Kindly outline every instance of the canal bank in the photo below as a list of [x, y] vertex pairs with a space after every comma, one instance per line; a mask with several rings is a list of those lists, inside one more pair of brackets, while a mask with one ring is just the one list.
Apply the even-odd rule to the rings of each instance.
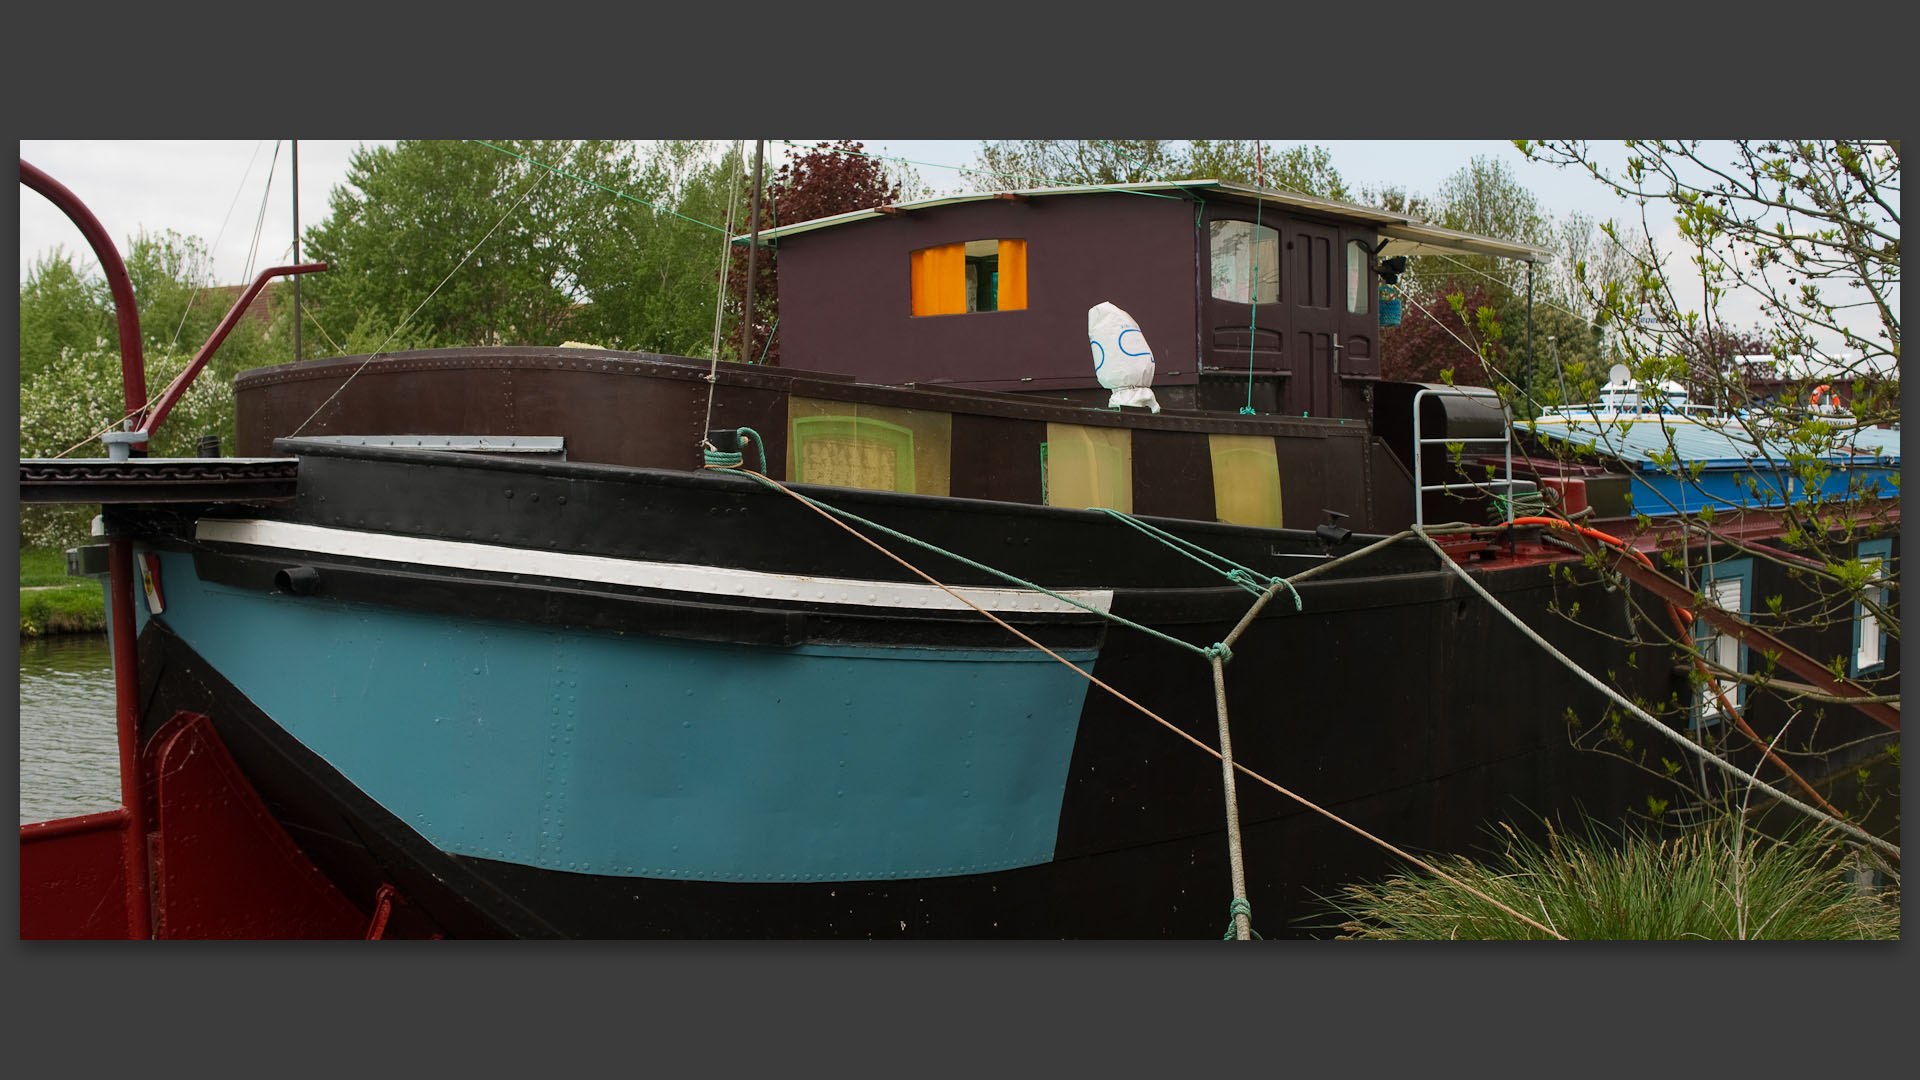
[[31, 549], [22, 551], [20, 559], [20, 634], [24, 638], [71, 634], [104, 634], [106, 630], [104, 593], [98, 582], [68, 576], [64, 549]]

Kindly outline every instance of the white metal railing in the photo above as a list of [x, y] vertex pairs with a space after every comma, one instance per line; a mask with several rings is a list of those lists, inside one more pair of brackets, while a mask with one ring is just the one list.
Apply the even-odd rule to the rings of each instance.
[[[1514, 495], [1516, 484], [1513, 478], [1511, 421], [1504, 404], [1496, 397], [1491, 400], [1501, 409], [1504, 433], [1501, 437], [1451, 438], [1445, 436], [1429, 439], [1423, 438], [1421, 424], [1421, 404], [1426, 397], [1451, 394], [1478, 404], [1485, 400], [1478, 395], [1471, 395], [1457, 389], [1439, 390], [1428, 388], [1416, 392], [1413, 403], [1413, 445], [1415, 500], [1415, 525], [1424, 526], [1424, 496], [1426, 492], [1463, 489], [1480, 490], [1493, 485], [1502, 485], [1505, 489], [1506, 522], [1510, 526], [1514, 519]], [[1495, 443], [1505, 444], [1505, 479], [1490, 479], [1486, 481], [1428, 485], [1424, 483], [1423, 469], [1424, 447], [1431, 444], [1446, 444]]]

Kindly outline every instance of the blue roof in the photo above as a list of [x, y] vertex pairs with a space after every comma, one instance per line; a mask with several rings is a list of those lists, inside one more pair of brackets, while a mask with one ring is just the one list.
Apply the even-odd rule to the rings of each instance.
[[[1817, 456], [1832, 467], [1830, 475], [1809, 475], [1769, 466], [1788, 463], [1786, 444], [1751, 433], [1739, 420], [1702, 422], [1651, 416], [1639, 418], [1551, 420], [1531, 422], [1527, 427], [1545, 440], [1592, 449], [1629, 467], [1629, 502], [1637, 514], [1693, 514], [1709, 508], [1779, 507], [1801, 497], [1841, 497], [1850, 493], [1882, 498], [1898, 498], [1899, 446], [1898, 429], [1837, 432], [1830, 448]], [[1675, 466], [1698, 464], [1698, 474]]]
[[[1785, 442], [1766, 439], [1749, 431], [1739, 420], [1707, 423], [1667, 418], [1540, 420], [1526, 424], [1526, 429], [1548, 440], [1586, 447], [1644, 471], [1663, 467], [1655, 461], [1699, 463], [1706, 468], [1750, 468], [1768, 461], [1785, 461], [1789, 450]], [[1869, 428], [1837, 433], [1831, 448], [1817, 456], [1833, 465], [1899, 465], [1899, 429]]]

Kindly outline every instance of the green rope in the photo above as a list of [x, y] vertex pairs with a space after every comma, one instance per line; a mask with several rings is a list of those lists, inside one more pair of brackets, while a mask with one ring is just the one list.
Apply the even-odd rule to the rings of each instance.
[[767, 353], [770, 348], [772, 338], [777, 331], [779, 318], [777, 315], [770, 329], [766, 341], [763, 345], [763, 350], [759, 362], [764, 364]]
[[1046, 588], [927, 542], [792, 491], [761, 475], [749, 474], [761, 482], [778, 490], [785, 490], [806, 503], [833, 515], [951, 559], [962, 564], [1020, 586], [1043, 594], [1119, 625], [1141, 632], [1204, 658], [1209, 655], [1205, 649], [1107, 611], [1102, 611]]
[[[1214, 572], [1219, 574], [1256, 596], [1261, 595], [1278, 584], [1285, 585], [1293, 594], [1297, 611], [1303, 609], [1299, 595], [1285, 579], [1268, 576], [1185, 539], [1119, 511], [1101, 507], [1095, 509], [1127, 524]], [[1202, 555], [1224, 564], [1226, 568], [1209, 564]]]
[[[725, 452], [714, 449], [709, 444], [704, 453], [705, 466], [717, 468], [738, 468], [744, 463], [744, 454], [740, 452]], [[764, 445], [758, 433], [751, 428], [742, 426], [735, 430], [745, 444], [753, 446], [758, 466], [757, 472], [766, 472], [764, 449]]]
[[1171, 182], [1164, 176], [1147, 164], [1145, 160], [1128, 153], [1108, 140], [1093, 140], [1111, 149], [1119, 156], [1131, 161], [1145, 171], [1155, 179], [1162, 182]]
[[1240, 410], [1241, 415], [1256, 415], [1252, 404], [1254, 348], [1256, 338], [1258, 298], [1260, 287], [1258, 254], [1259, 232], [1265, 200], [1259, 198], [1256, 202], [1256, 225], [1252, 240], [1252, 268], [1250, 296], [1249, 349], [1247, 393], [1246, 403]]
[[[1234, 940], [1236, 936], [1236, 924], [1238, 916], [1245, 914], [1251, 921], [1251, 909], [1250, 902], [1242, 897], [1234, 897], [1230, 904], [1230, 914], [1228, 926], [1221, 940]], [[1264, 940], [1260, 934], [1249, 927], [1249, 932], [1252, 938]]]

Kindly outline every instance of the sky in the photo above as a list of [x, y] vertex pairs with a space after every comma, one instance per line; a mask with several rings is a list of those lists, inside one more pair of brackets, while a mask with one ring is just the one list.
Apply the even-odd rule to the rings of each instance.
[[[98, 217], [124, 253], [128, 241], [138, 230], [172, 230], [202, 239], [212, 251], [216, 275], [224, 284], [242, 284], [259, 270], [290, 259], [292, 243], [291, 143], [272, 140], [184, 141], [71, 141], [23, 140], [19, 155], [71, 189]], [[1612, 218], [1637, 224], [1638, 210], [1583, 173], [1526, 160], [1510, 142], [1498, 140], [1320, 140], [1351, 191], [1395, 185], [1413, 194], [1432, 194], [1450, 176], [1481, 155], [1505, 162], [1551, 216], [1579, 212], [1599, 222]], [[958, 169], [973, 162], [978, 141], [864, 139], [868, 152], [905, 160], [937, 193], [963, 189]], [[357, 140], [299, 140], [299, 204], [303, 229], [326, 217], [329, 191], [344, 179]], [[92, 265], [92, 256], [78, 230], [43, 197], [21, 188], [19, 273], [24, 280], [34, 263], [62, 244]], [[1739, 326], [1758, 321], [1758, 303], [1737, 296], [1723, 306], [1722, 316]], [[790, 143], [805, 147], [823, 139], [768, 140], [771, 170]], [[1663, 251], [1678, 251], [1677, 233], [1667, 220], [1655, 221]], [[1683, 257], [1671, 260], [1677, 290], [1690, 295]], [[1272, 140], [1274, 149], [1303, 144]]]
[[[71, 189], [97, 215], [123, 252], [135, 232], [172, 230], [202, 239], [212, 249], [217, 275], [228, 284], [243, 283], [251, 252], [254, 272], [290, 257], [292, 233], [291, 144], [270, 139], [213, 141], [22, 141], [19, 155]], [[1322, 142], [1351, 189], [1392, 184], [1416, 193], [1429, 193], [1478, 154], [1505, 160], [1551, 213], [1579, 211], [1600, 219], [1623, 212], [1623, 205], [1590, 180], [1526, 160], [1508, 142], [1492, 141], [1437, 142], [1351, 141]], [[326, 217], [328, 192], [345, 178], [351, 153], [361, 141], [299, 140], [299, 200], [303, 229]], [[938, 192], [961, 189], [957, 168], [973, 162], [977, 141], [864, 139], [867, 151], [908, 160], [926, 184]], [[21, 189], [19, 273], [24, 279], [34, 262], [59, 245], [92, 259], [78, 230], [37, 193]], [[784, 150], [781, 141], [769, 140], [769, 154]], [[824, 140], [792, 139], [803, 146]]]

